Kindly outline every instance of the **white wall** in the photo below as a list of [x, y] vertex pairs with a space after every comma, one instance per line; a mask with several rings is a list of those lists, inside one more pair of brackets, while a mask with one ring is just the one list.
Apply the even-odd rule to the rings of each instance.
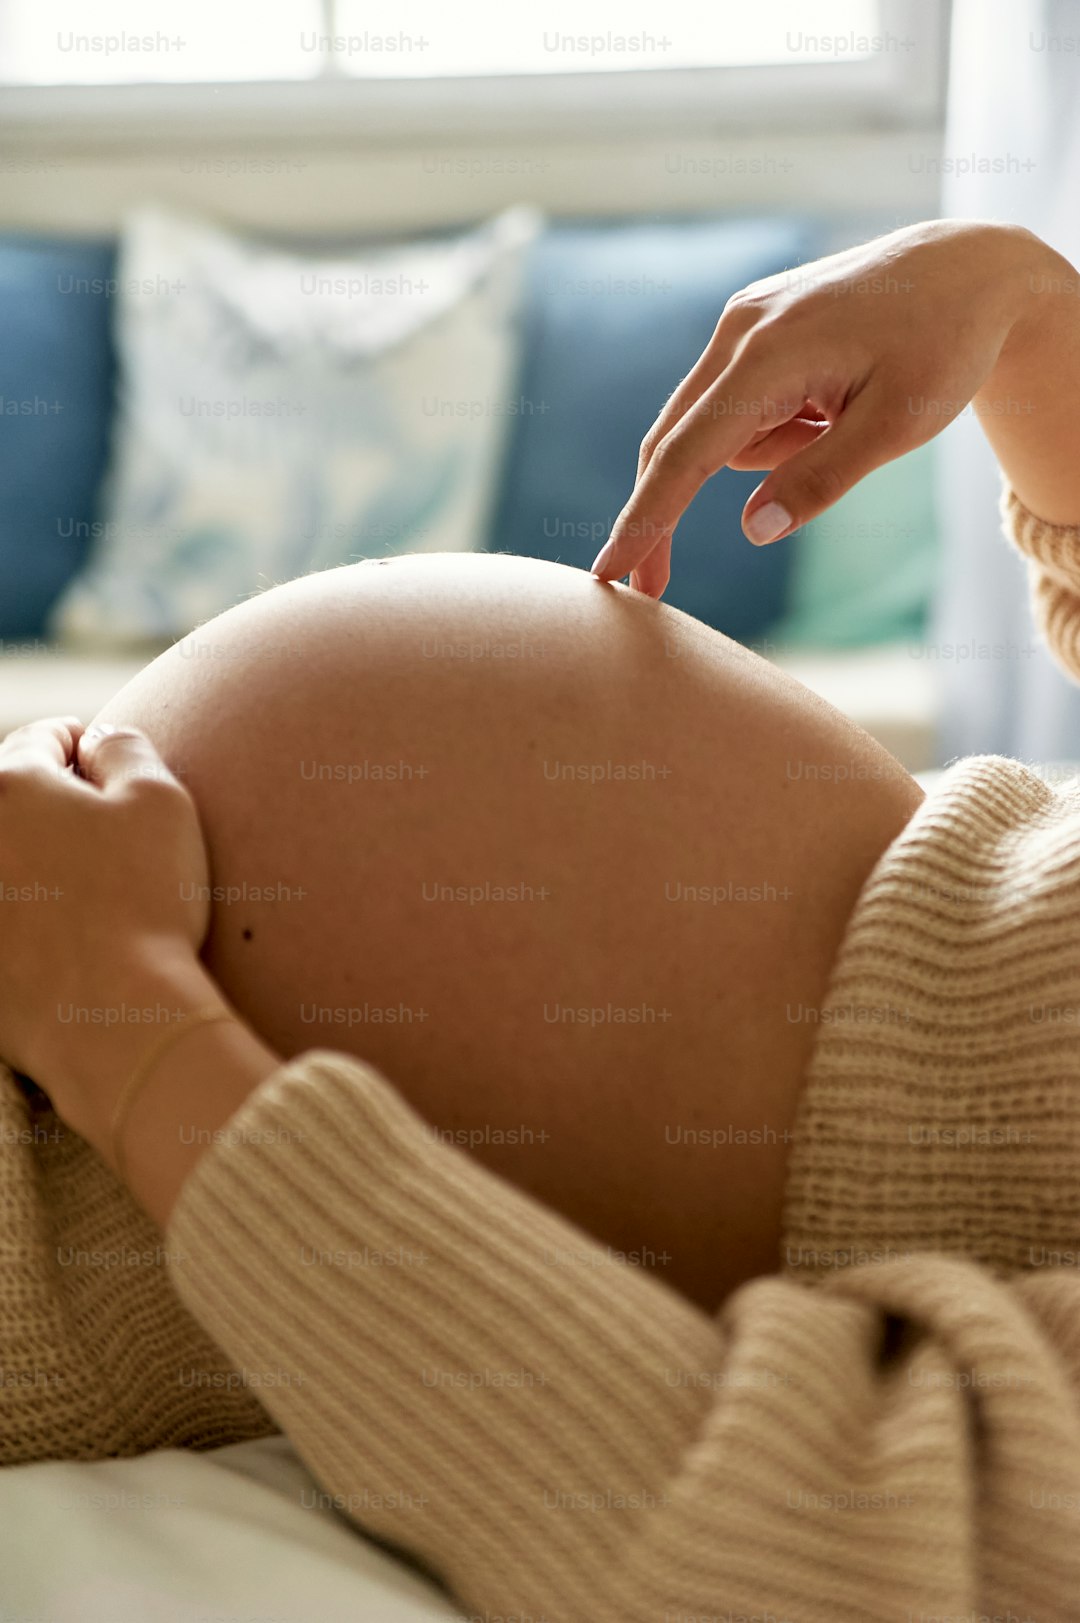
[[[675, 213], [799, 209], [833, 214], [881, 208], [906, 221], [937, 213], [938, 183], [935, 176], [910, 170], [911, 145], [907, 138], [886, 134], [804, 136], [795, 147], [779, 139], [741, 137], [720, 143], [633, 141], [588, 146], [573, 143], [462, 145], [374, 151], [342, 146], [298, 146], [285, 140], [260, 146], [187, 146], [181, 151], [86, 151], [56, 146], [43, 156], [8, 150], [0, 162], [0, 228], [94, 234], [115, 229], [125, 209], [147, 199], [208, 212], [232, 224], [301, 233], [377, 231], [471, 220], [522, 199], [562, 214]], [[941, 137], [928, 131], [923, 151], [933, 154]]]
[[93, 234], [114, 230], [126, 208], [147, 199], [209, 212], [234, 224], [289, 232], [358, 234], [469, 221], [518, 200], [561, 214], [676, 213], [800, 209], [829, 215], [876, 212], [898, 222], [936, 213], [941, 178], [943, 57], [929, 36], [917, 60], [880, 57], [855, 67], [824, 64], [788, 68], [467, 81], [7, 88], [0, 91], [0, 227]]

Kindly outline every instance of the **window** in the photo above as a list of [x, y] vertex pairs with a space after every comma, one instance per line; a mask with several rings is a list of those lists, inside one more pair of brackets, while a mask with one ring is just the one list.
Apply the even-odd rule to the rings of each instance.
[[340, 56], [346, 72], [377, 76], [442, 77], [663, 70], [786, 63], [835, 59], [838, 54], [861, 60], [872, 53], [881, 10], [877, 0], [835, 0], [827, 9], [828, 31], [807, 29], [809, 12], [805, 0], [772, 0], [767, 6], [705, 5], [699, 0], [623, 0], [617, 5], [558, 4], [553, 8], [515, 10], [490, 0], [474, 0], [450, 13], [436, 1], [408, 6], [409, 29], [394, 28], [397, 9], [389, 4], [372, 5], [369, 0], [337, 0], [334, 29], [324, 36], [326, 54]]
[[0, 62], [6, 82], [41, 84], [294, 79], [339, 72], [358, 77], [413, 78], [627, 71], [867, 59], [886, 39], [878, 0], [833, 0], [829, 7], [809, 10], [804, 0], [772, 0], [770, 5], [703, 7], [698, 0], [624, 0], [618, 5], [562, 4], [541, 14], [488, 0], [467, 0], [452, 9], [441, 0], [413, 0], [406, 10], [385, 0], [228, 0], [159, 1], [150, 11], [143, 0], [98, 0], [90, 14], [83, 0], [9, 0], [0, 13]]
[[[391, 226], [471, 217], [523, 196], [552, 212], [696, 211], [715, 193], [732, 206], [876, 207], [883, 175], [901, 175], [892, 206], [915, 217], [934, 210], [937, 190], [906, 171], [908, 149], [941, 140], [949, 0], [601, 0], [545, 0], [540, 10], [503, 0], [182, 0], [0, 0], [0, 174], [9, 219], [44, 227], [62, 215], [98, 229], [149, 191], [183, 206], [214, 207], [268, 228], [283, 208], [311, 230], [349, 218]], [[264, 187], [214, 182], [214, 164], [236, 166], [247, 156], [273, 157], [296, 167]], [[685, 158], [685, 173], [669, 169], [673, 150]], [[434, 154], [444, 168], [417, 171]]]
[[322, 31], [326, 20], [320, 0], [149, 0], [7, 0], [0, 0], [0, 76], [5, 82], [38, 85], [276, 80], [310, 77], [316, 67], [300, 46], [302, 34]]
[[[361, 105], [366, 90], [373, 113], [408, 123], [418, 107], [460, 127], [497, 113], [512, 123], [560, 112], [570, 120], [620, 118], [635, 128], [657, 116], [687, 123], [704, 110], [711, 125], [779, 114], [785, 123], [814, 103], [835, 118], [848, 106], [883, 123], [900, 121], [939, 106], [946, 0], [761, 0], [708, 5], [692, 0], [556, 0], [539, 11], [498, 0], [409, 0], [267, 0], [120, 0], [4, 0], [0, 0], [0, 81], [11, 87], [111, 87], [113, 109], [123, 106], [119, 86], [215, 86], [216, 103], [185, 98], [187, 110], [205, 104], [218, 118], [251, 103], [221, 92], [222, 86], [294, 85], [297, 109], [326, 102], [334, 90]], [[18, 114], [18, 90], [5, 93], [7, 115]]]

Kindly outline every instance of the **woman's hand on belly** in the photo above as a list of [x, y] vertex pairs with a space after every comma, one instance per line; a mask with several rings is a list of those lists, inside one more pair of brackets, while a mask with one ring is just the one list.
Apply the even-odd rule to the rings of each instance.
[[3, 952], [0, 956], [0, 1051], [9, 1064], [32, 1075], [48, 1089], [60, 1089], [69, 1070], [103, 1031], [124, 1022], [114, 994], [153, 961], [195, 961], [210, 919], [207, 857], [193, 801], [146, 738], [137, 732], [85, 733], [76, 718], [42, 720], [14, 731], [0, 745], [0, 872], [3, 876]]
[[[208, 861], [193, 801], [150, 743], [137, 731], [84, 732], [76, 718], [57, 718], [24, 726], [0, 744], [0, 909], [4, 947], [0, 957], [0, 1056], [44, 1087], [61, 1117], [111, 1162], [124, 1147], [125, 1174], [138, 1199], [162, 1226], [207, 1137], [179, 1131], [181, 1125], [218, 1128], [280, 1060], [236, 1019], [197, 957], [210, 917]], [[122, 1141], [114, 1134], [115, 1114], [129, 1078], [170, 1027], [184, 1040], [169, 1044], [124, 1118]], [[178, 1022], [208, 1008], [223, 1010], [224, 1024], [185, 1029]]]

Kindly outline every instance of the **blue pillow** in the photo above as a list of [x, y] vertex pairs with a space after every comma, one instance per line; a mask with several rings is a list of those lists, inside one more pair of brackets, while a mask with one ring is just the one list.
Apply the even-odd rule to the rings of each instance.
[[109, 333], [110, 298], [104, 289], [114, 265], [114, 250], [106, 244], [0, 237], [0, 640], [34, 639], [42, 635], [47, 610], [87, 554], [95, 511], [95, 499], [106, 456], [113, 387], [113, 359]]
[[[697, 359], [729, 294], [746, 283], [813, 256], [809, 225], [787, 219], [641, 221], [555, 224], [531, 252], [526, 313], [526, 353], [488, 546], [588, 566], [631, 488], [640, 439], [668, 395]], [[0, 248], [0, 640], [42, 636], [48, 610], [87, 555], [107, 450], [114, 391], [114, 360], [110, 332], [111, 299], [102, 290], [116, 267], [114, 244], [6, 237]], [[724, 470], [699, 494], [680, 527], [668, 600], [741, 640], [751, 640], [783, 614], [792, 548], [752, 549], [741, 537], [738, 513], [759, 476]]]
[[[748, 283], [814, 257], [810, 226], [802, 220], [772, 218], [642, 221], [553, 224], [529, 255], [524, 359], [517, 393], [511, 400], [513, 429], [487, 546], [588, 567], [634, 484], [639, 443], [666, 400], [704, 350], [728, 296]], [[667, 600], [737, 639], [749, 642], [783, 614], [792, 548], [755, 548], [741, 535], [741, 506], [764, 475], [723, 470], [700, 492], [678, 528]]]

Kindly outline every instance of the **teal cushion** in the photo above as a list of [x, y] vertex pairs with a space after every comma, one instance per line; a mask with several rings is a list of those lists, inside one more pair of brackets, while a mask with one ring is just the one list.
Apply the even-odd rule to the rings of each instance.
[[779, 641], [833, 647], [851, 646], [918, 636], [924, 628], [936, 581], [939, 551], [935, 493], [936, 445], [932, 442], [872, 472], [830, 510], [782, 544], [793, 548], [787, 612], [772, 633]]

